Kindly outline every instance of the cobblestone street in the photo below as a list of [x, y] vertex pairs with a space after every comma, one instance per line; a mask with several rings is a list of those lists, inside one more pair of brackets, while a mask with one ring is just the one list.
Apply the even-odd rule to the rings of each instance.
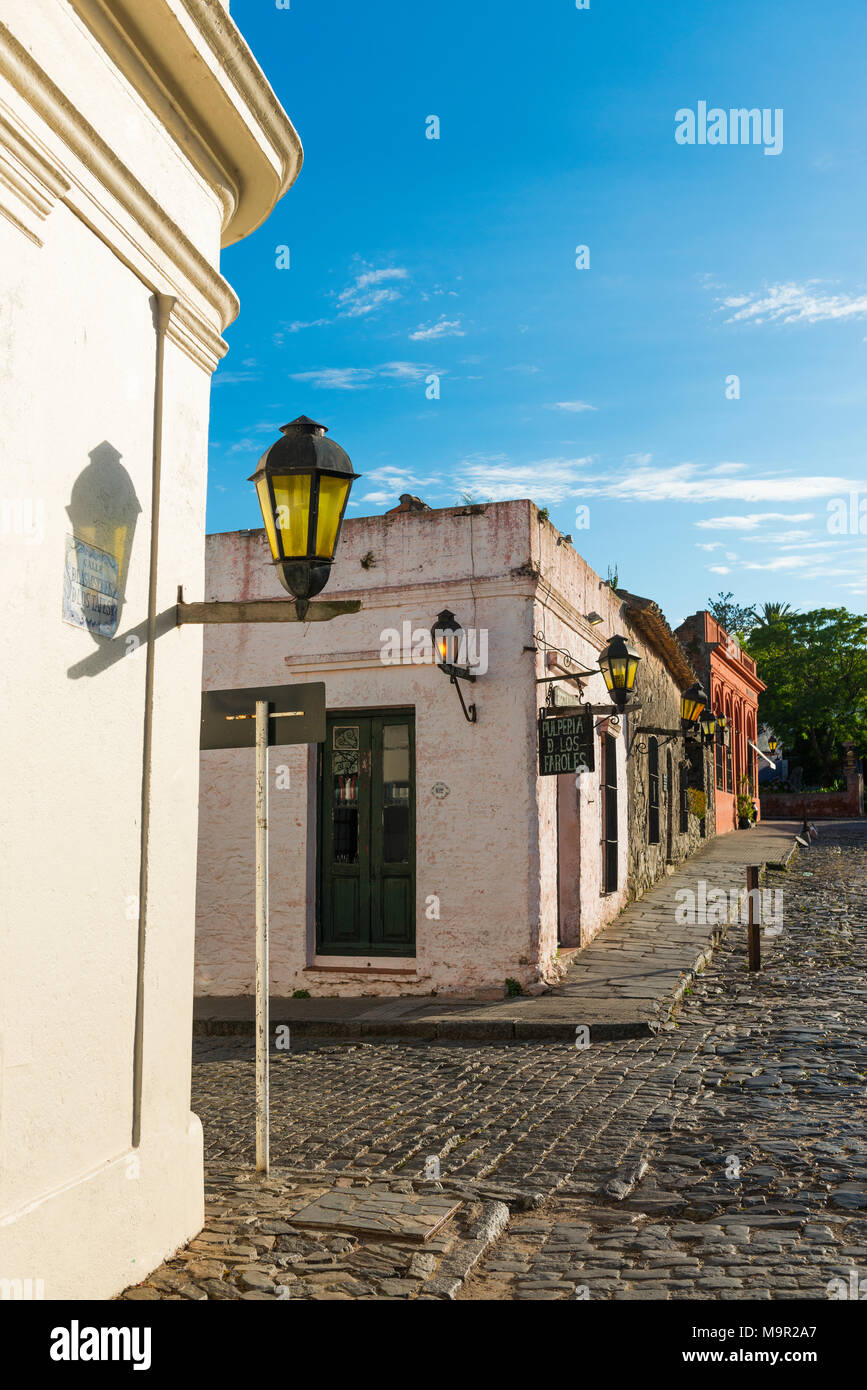
[[[595, 1043], [584, 1049], [560, 1042], [496, 1044], [296, 1042], [271, 1057], [271, 1180], [263, 1185], [251, 1177], [254, 1127], [252, 1045], [247, 1039], [196, 1039], [192, 1104], [205, 1126], [209, 1222], [199, 1239], [126, 1297], [300, 1297], [304, 1298], [639, 1299], [826, 1298], [829, 1279], [867, 1278], [867, 1144], [864, 1137], [867, 884], [867, 833], [861, 823], [820, 826], [820, 840], [767, 882], [783, 892], [783, 932], [762, 938], [763, 970], [747, 975], [745, 927], [735, 925], [667, 1028], [654, 1037]], [[386, 1196], [402, 1222], [424, 1195], [465, 1199], [462, 1211], [419, 1248], [388, 1235], [298, 1231], [284, 1217], [333, 1190], [339, 1212], [359, 1187]]]

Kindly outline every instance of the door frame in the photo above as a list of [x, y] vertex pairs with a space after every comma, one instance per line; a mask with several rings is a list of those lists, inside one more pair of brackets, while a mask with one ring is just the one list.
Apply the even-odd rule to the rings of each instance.
[[[407, 719], [410, 724], [410, 779], [412, 790], [410, 809], [410, 897], [413, 915], [413, 942], [387, 947], [380, 943], [365, 946], [329, 945], [322, 942], [322, 914], [324, 865], [323, 848], [326, 805], [324, 782], [325, 741], [317, 745], [316, 768], [315, 855], [315, 890], [313, 947], [316, 956], [341, 956], [373, 959], [413, 958], [417, 951], [416, 860], [416, 804], [417, 782], [416, 749], [416, 707], [403, 705], [396, 707], [329, 709], [326, 713], [326, 740], [333, 722], [369, 719]], [[373, 790], [371, 786], [371, 810], [373, 803]]]

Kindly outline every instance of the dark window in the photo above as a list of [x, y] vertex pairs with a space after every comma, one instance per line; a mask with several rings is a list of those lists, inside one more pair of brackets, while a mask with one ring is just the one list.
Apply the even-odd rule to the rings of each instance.
[[732, 748], [735, 736], [731, 707], [727, 709], [728, 723], [724, 737], [725, 751], [724, 749], [725, 777], [724, 789], [731, 794], [733, 787]]
[[679, 771], [680, 813], [680, 833], [684, 834], [688, 832], [688, 791], [687, 768], [681, 765]]
[[723, 734], [721, 730], [717, 729], [716, 734], [716, 744], [715, 748], [716, 756], [716, 787], [721, 790], [725, 790], [725, 747]]
[[605, 893], [615, 892], [618, 885], [618, 822], [616, 740], [606, 733], [604, 741], [604, 774], [605, 778], [604, 797], [604, 853], [603, 872]]
[[649, 802], [648, 837], [649, 844], [659, 844], [659, 755], [658, 742], [655, 737], [651, 737], [648, 746]]

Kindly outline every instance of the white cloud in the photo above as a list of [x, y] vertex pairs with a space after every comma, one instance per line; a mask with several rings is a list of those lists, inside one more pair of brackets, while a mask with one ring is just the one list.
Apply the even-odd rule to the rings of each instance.
[[462, 488], [480, 492], [496, 501], [526, 497], [541, 501], [543, 505], [556, 504], [570, 497], [581, 495], [583, 488], [581, 469], [591, 462], [591, 458], [538, 460], [524, 465], [514, 464], [502, 455], [474, 455], [461, 461], [459, 482]]
[[728, 574], [731, 572], [729, 567], [725, 566], [708, 566], [709, 572], [723, 575]]
[[[327, 325], [333, 321], [326, 318], [318, 318], [311, 321], [294, 321], [284, 326], [284, 333], [293, 334], [307, 328]], [[282, 336], [282, 334], [274, 336]]]
[[743, 562], [743, 568], [748, 570], [775, 571], [798, 569], [814, 563], [810, 557], [804, 556], [782, 556], [764, 563], [758, 562]]
[[867, 295], [831, 294], [815, 289], [823, 282], [813, 279], [800, 284], [792, 282], [772, 285], [759, 292], [725, 297], [719, 301], [721, 309], [732, 311], [726, 319], [727, 323], [748, 322], [758, 324], [769, 322], [788, 324], [859, 318], [867, 315]]
[[664, 467], [649, 467], [642, 461], [649, 456], [643, 455], [622, 474], [588, 477], [582, 485], [589, 494], [624, 500], [644, 502], [671, 501], [698, 503], [720, 501], [763, 502], [800, 501], [844, 493], [859, 486], [854, 481], [828, 475], [799, 476], [787, 475], [736, 477], [721, 475], [719, 468], [709, 468], [687, 463]]
[[251, 381], [256, 381], [260, 379], [260, 373], [253, 371], [239, 371], [235, 372], [229, 371], [222, 372], [217, 371], [212, 378], [212, 384], [216, 387]]
[[375, 376], [374, 369], [350, 368], [324, 368], [301, 373], [290, 374], [290, 379], [311, 385], [317, 389], [355, 390], [365, 387]]
[[787, 545], [807, 539], [811, 533], [805, 530], [794, 529], [786, 531], [767, 535], [754, 534], [744, 538], [747, 542], [755, 544], [757, 542], [763, 545]]
[[380, 468], [365, 471], [364, 477], [366, 482], [376, 482], [383, 483], [393, 488], [396, 493], [405, 490], [409, 487], [419, 485], [428, 480], [424, 480], [409, 471], [392, 466], [387, 465]]
[[383, 364], [377, 369], [380, 375], [400, 380], [417, 382], [422, 380], [429, 374], [436, 371], [440, 375], [444, 374], [440, 369], [436, 369], [428, 364], [417, 363], [402, 361], [396, 361]]
[[362, 503], [366, 502], [375, 505], [384, 505], [389, 502], [396, 500], [397, 494], [389, 492], [371, 492], [363, 496], [358, 500]]
[[568, 412], [578, 413], [586, 411], [594, 411], [598, 408], [590, 404], [582, 401], [564, 401], [550, 404], [545, 408], [560, 410]]
[[755, 530], [762, 522], [773, 521], [787, 521], [800, 522], [814, 519], [814, 513], [785, 514], [778, 512], [765, 512], [738, 516], [724, 516], [704, 519], [693, 523], [699, 529], [724, 529]]
[[308, 384], [317, 389], [352, 390], [364, 389], [377, 380], [392, 380], [408, 384], [424, 380], [426, 376], [434, 372], [444, 376], [443, 370], [426, 364], [399, 361], [395, 361], [368, 368], [351, 367], [337, 368], [323, 368], [300, 373], [290, 374], [290, 379]]
[[369, 315], [388, 303], [401, 299], [401, 293], [394, 282], [407, 280], [409, 271], [401, 267], [384, 267], [377, 269], [365, 270], [356, 275], [355, 279], [338, 294], [337, 299], [341, 317], [357, 317]]
[[440, 318], [434, 324], [421, 325], [415, 330], [409, 334], [409, 338], [414, 341], [438, 339], [446, 337], [461, 337], [465, 336], [460, 318], [453, 320], [449, 320], [442, 314]]

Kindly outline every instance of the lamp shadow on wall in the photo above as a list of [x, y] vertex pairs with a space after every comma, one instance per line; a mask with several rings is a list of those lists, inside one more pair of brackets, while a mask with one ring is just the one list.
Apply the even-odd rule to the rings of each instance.
[[[147, 642], [147, 619], [118, 635], [125, 601], [126, 587], [137, 522], [142, 510], [131, 477], [123, 465], [119, 451], [105, 440], [88, 453], [90, 462], [75, 479], [67, 509], [71, 531], [67, 533], [63, 599], [64, 620], [89, 632], [97, 649], [67, 670], [69, 680], [97, 675]], [[157, 635], [175, 625], [174, 607], [157, 617]]]

